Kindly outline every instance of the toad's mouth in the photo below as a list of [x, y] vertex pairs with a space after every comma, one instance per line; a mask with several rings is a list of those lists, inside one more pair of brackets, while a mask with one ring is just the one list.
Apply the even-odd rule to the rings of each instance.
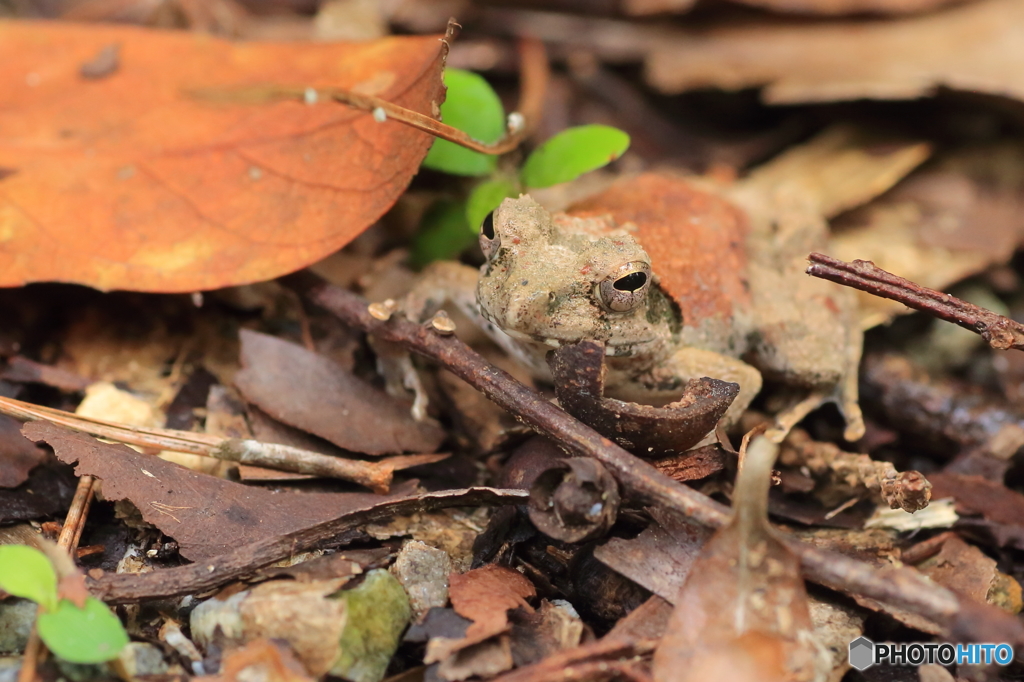
[[489, 324], [490, 329], [500, 333], [526, 346], [540, 346], [554, 349], [569, 344], [573, 344], [583, 340], [598, 340], [604, 342], [606, 349], [606, 355], [614, 357], [631, 356], [642, 352], [648, 347], [657, 343], [658, 339], [654, 335], [637, 338], [625, 339], [613, 337], [602, 339], [568, 333], [561, 335], [522, 332], [513, 328], [504, 326], [483, 306], [479, 306], [482, 316]]

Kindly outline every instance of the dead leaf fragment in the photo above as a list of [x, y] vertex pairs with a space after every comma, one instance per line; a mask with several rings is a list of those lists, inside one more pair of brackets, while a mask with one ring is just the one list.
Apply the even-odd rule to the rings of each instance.
[[462, 574], [452, 574], [450, 582], [450, 600], [455, 611], [460, 615], [475, 621], [467, 630], [467, 637], [476, 637], [485, 632], [491, 634], [502, 631], [507, 625], [506, 611], [521, 607], [533, 611], [525, 599], [536, 595], [536, 590], [532, 583], [518, 571], [495, 564], [491, 564]]
[[[0, 167], [18, 170], [3, 178], [0, 198], [0, 287], [39, 281], [75, 282], [103, 289], [186, 292], [268, 279], [301, 268], [340, 248], [385, 212], [404, 190], [431, 143], [430, 136], [393, 121], [379, 123], [369, 114], [332, 102], [210, 103], [189, 92], [276, 86], [359, 89], [374, 83], [372, 94], [432, 116], [443, 95], [440, 77], [444, 49], [435, 36], [389, 38], [365, 43], [236, 43], [204, 35], [121, 26], [8, 21], [0, 23]], [[120, 45], [116, 71], [95, 80], [83, 81], [79, 70], [108, 45]]]
[[66, 511], [73, 498], [76, 488], [77, 480], [70, 468], [63, 466], [39, 466], [32, 470], [25, 481], [18, 486], [0, 491], [0, 523], [10, 523], [14, 521], [21, 521], [58, 517]]
[[718, 679], [789, 682], [823, 680], [827, 663], [823, 650], [815, 639], [798, 558], [788, 550], [775, 535], [767, 520], [768, 489], [777, 447], [761, 435], [746, 448], [733, 497], [736, 509], [731, 523], [718, 531], [704, 546], [675, 601], [675, 608], [654, 657], [653, 674], [657, 682]]
[[451, 575], [449, 593], [453, 609], [458, 615], [473, 620], [461, 637], [431, 636], [423, 661], [428, 664], [437, 663], [437, 675], [444, 680], [461, 680], [474, 676], [489, 677], [509, 669], [514, 665], [508, 612], [513, 609], [522, 609], [524, 613], [531, 614], [533, 610], [525, 599], [536, 594], [533, 584], [517, 571], [493, 563], [464, 573]]
[[992, 602], [991, 594], [999, 592], [1000, 587], [1012, 594], [1008, 604], [1012, 613], [1019, 613], [1021, 605], [1021, 587], [1016, 581], [997, 570], [996, 562], [976, 547], [965, 542], [958, 535], [950, 534], [946, 539], [937, 555], [918, 564], [917, 568], [939, 584], [984, 603]]
[[962, 515], [976, 514], [982, 516], [987, 529], [1001, 546], [1015, 547], [1019, 548], [1024, 547], [1024, 495], [1001, 484], [979, 476], [945, 473], [937, 473], [930, 476], [933, 487], [934, 498], [952, 497], [955, 501], [956, 511]]
[[[1024, 237], [1024, 201], [1020, 198], [1024, 183], [1024, 147], [1001, 140], [998, 144], [970, 147], [947, 153], [911, 174], [881, 198], [836, 219], [828, 246], [828, 254], [847, 261], [855, 259], [871, 260], [879, 267], [933, 289], [946, 290], [951, 284], [992, 264], [1006, 262]], [[882, 323], [907, 309], [901, 304], [857, 291], [864, 328]]]
[[0, 378], [14, 382], [32, 382], [41, 383], [68, 392], [81, 391], [88, 387], [91, 381], [74, 373], [64, 369], [36, 362], [22, 356], [14, 356], [9, 359], [7, 365], [0, 373]]
[[648, 82], [666, 94], [704, 87], [715, 87], [731, 90], [763, 86], [762, 100], [774, 104], [865, 99], [912, 99], [933, 94], [940, 87], [1024, 99], [1024, 76], [1018, 66], [1024, 58], [1024, 0], [986, 0], [916, 17], [859, 21], [775, 24], [762, 23], [692, 33], [669, 44], [661, 44], [647, 57], [646, 68]]
[[612, 538], [595, 548], [594, 556], [604, 564], [670, 602], [674, 602], [705, 544], [711, 536], [710, 530], [673, 516], [657, 514], [657, 519], [634, 539]]
[[14, 488], [25, 482], [33, 469], [47, 460], [48, 456], [45, 450], [25, 440], [20, 433], [21, 424], [7, 415], [0, 415], [0, 488]]
[[511, 626], [510, 644], [514, 664], [519, 667], [536, 663], [557, 652], [578, 646], [584, 633], [584, 625], [579, 616], [564, 604], [559, 605], [544, 599], [535, 612], [526, 612], [520, 609], [510, 612]]
[[[794, 217], [785, 214], [793, 200], [790, 195], [800, 193], [800, 203], [807, 207], [815, 217], [830, 218], [844, 211], [861, 205], [887, 191], [930, 156], [931, 150], [927, 143], [914, 140], [884, 138], [860, 128], [844, 125], [833, 125], [803, 144], [794, 146], [757, 168], [728, 191], [728, 196], [748, 210], [755, 231], [763, 232], [769, 228], [763, 223]], [[784, 225], [776, 228], [788, 232], [803, 226]], [[800, 249], [799, 255], [802, 261], [807, 255]]]
[[47, 441], [61, 461], [76, 464], [77, 475], [92, 475], [102, 480], [104, 495], [109, 500], [128, 499], [136, 506], [144, 519], [178, 541], [182, 556], [193, 561], [201, 561], [253, 542], [310, 526], [386, 499], [372, 494], [352, 493], [276, 493], [266, 489], [250, 487], [189, 470], [158, 458], [144, 455], [126, 446], [103, 443], [89, 436], [46, 422], [29, 422], [21, 430], [30, 441]]
[[280, 421], [324, 438], [345, 449], [374, 455], [408, 452], [434, 452], [444, 437], [444, 432], [434, 420], [415, 421], [407, 408], [383, 391], [358, 378], [332, 361], [299, 346], [272, 336], [243, 329], [240, 334], [242, 370], [235, 377], [236, 384], [247, 400]]

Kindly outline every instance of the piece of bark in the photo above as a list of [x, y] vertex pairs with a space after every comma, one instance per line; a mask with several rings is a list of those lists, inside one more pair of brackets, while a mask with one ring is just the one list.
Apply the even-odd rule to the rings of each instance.
[[564, 345], [551, 353], [548, 358], [559, 403], [567, 412], [640, 457], [656, 457], [681, 453], [697, 444], [718, 424], [739, 392], [739, 384], [705, 377], [689, 381], [679, 399], [663, 407], [656, 407], [604, 397], [605, 349], [601, 342], [586, 340], [570, 345]]

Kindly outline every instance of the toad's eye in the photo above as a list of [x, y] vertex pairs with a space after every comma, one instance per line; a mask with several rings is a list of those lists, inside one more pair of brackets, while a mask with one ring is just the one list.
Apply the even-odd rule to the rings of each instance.
[[500, 246], [500, 238], [496, 233], [494, 229], [493, 218], [493, 210], [483, 220], [480, 231], [479, 242], [482, 251], [485, 257], [490, 261], [498, 251]]
[[603, 307], [612, 312], [628, 312], [638, 307], [643, 302], [650, 284], [651, 276], [650, 267], [648, 263], [641, 261], [633, 261], [620, 266], [615, 273], [597, 285], [598, 297]]

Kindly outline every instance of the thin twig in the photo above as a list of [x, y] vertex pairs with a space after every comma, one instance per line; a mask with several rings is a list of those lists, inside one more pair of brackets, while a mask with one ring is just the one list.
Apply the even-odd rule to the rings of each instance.
[[349, 480], [381, 493], [388, 491], [394, 471], [439, 461], [448, 454], [424, 454], [402, 455], [370, 461], [335, 457], [290, 446], [247, 439], [225, 438], [209, 434], [151, 427], [141, 427], [76, 415], [59, 410], [0, 396], [0, 413], [22, 420], [46, 420], [97, 437], [146, 448], [200, 455], [219, 459], [295, 473]]
[[1012, 348], [1024, 350], [1024, 325], [992, 311], [980, 307], [948, 294], [922, 286], [877, 267], [871, 261], [857, 260], [847, 262], [819, 253], [811, 253], [807, 259], [812, 263], [807, 269], [807, 274], [841, 284], [884, 298], [889, 299], [955, 324], [981, 335], [992, 348], [1002, 350]]
[[[306, 272], [282, 278], [282, 283], [299, 291], [340, 318], [345, 323], [435, 361], [537, 431], [552, 438], [572, 454], [596, 458], [609, 468], [629, 495], [637, 502], [656, 505], [683, 515], [706, 526], [721, 527], [731, 518], [728, 508], [671, 479], [575, 419], [486, 360], [454, 336], [443, 336], [395, 315], [388, 321], [377, 320], [367, 312], [367, 301], [344, 289], [328, 284]], [[945, 627], [952, 636], [967, 639], [999, 635], [1002, 639], [979, 639], [975, 641], [1002, 641], [1024, 643], [1024, 627], [1014, 617], [988, 605], [974, 604], [937, 585], [913, 569], [900, 568], [881, 574], [870, 565], [837, 553], [825, 551], [780, 533], [787, 545], [801, 560], [806, 578], [846, 593], [855, 593], [907, 609]]]
[[519, 98], [516, 111], [523, 117], [522, 133], [524, 137], [532, 133], [538, 126], [542, 117], [550, 78], [550, 64], [544, 42], [534, 37], [521, 37], [519, 41], [520, 63], [520, 83]]
[[274, 562], [293, 556], [327, 541], [337, 547], [363, 537], [366, 524], [379, 523], [396, 516], [428, 512], [446, 508], [491, 505], [526, 504], [529, 496], [526, 491], [488, 488], [468, 488], [413, 494], [407, 497], [382, 498], [379, 502], [369, 501], [362, 508], [348, 511], [333, 519], [240, 546], [211, 560], [144, 573], [106, 574], [95, 575], [92, 570], [85, 580], [91, 593], [104, 601], [114, 603], [130, 603], [148, 599], [183, 596], [215, 588]]
[[[453, 143], [484, 154], [497, 155], [504, 154], [518, 147], [540, 120], [550, 74], [549, 63], [543, 42], [534, 38], [521, 38], [519, 43], [521, 60], [520, 75], [520, 97], [517, 109], [509, 115], [506, 136], [493, 143], [484, 143], [474, 139], [465, 132], [424, 115], [379, 98], [340, 89], [320, 90], [316, 91], [317, 96], [332, 99], [395, 120]], [[299, 91], [292, 89], [291, 96], [308, 100], [310, 94], [305, 90]]]
[[502, 155], [518, 147], [539, 121], [550, 75], [550, 68], [543, 42], [533, 38], [523, 38], [520, 42], [521, 63], [520, 78], [520, 97], [518, 109], [509, 115], [506, 134], [495, 143], [485, 143], [475, 139], [465, 132], [443, 123], [428, 115], [415, 111], [378, 97], [346, 89], [279, 86], [263, 86], [232, 89], [199, 89], [188, 92], [192, 97], [212, 102], [253, 104], [287, 100], [296, 100], [312, 104], [323, 101], [336, 101], [371, 113], [380, 121], [393, 120], [474, 151], [491, 155]]
[[79, 479], [74, 496], [57, 541], [57, 546], [73, 556], [80, 540], [87, 516], [94, 494], [94, 477], [87, 475], [83, 475]]
[[[58, 538], [57, 545], [60, 549], [73, 557], [82, 533], [89, 508], [94, 496], [94, 477], [84, 474], [79, 479], [71, 504]], [[46, 654], [47, 650], [42, 642], [37, 630], [38, 616], [43, 612], [42, 605], [37, 610], [37, 617], [30, 630], [19, 675], [18, 682], [32, 682], [35, 678], [38, 664]]]
[[[18, 682], [34, 682], [36, 677], [37, 665], [42, 654], [45, 650], [34, 622], [30, 630], [29, 634], [23, 654], [22, 665], [19, 671]], [[36, 611], [36, 622], [38, 621], [38, 617], [43, 611], [41, 604]]]

